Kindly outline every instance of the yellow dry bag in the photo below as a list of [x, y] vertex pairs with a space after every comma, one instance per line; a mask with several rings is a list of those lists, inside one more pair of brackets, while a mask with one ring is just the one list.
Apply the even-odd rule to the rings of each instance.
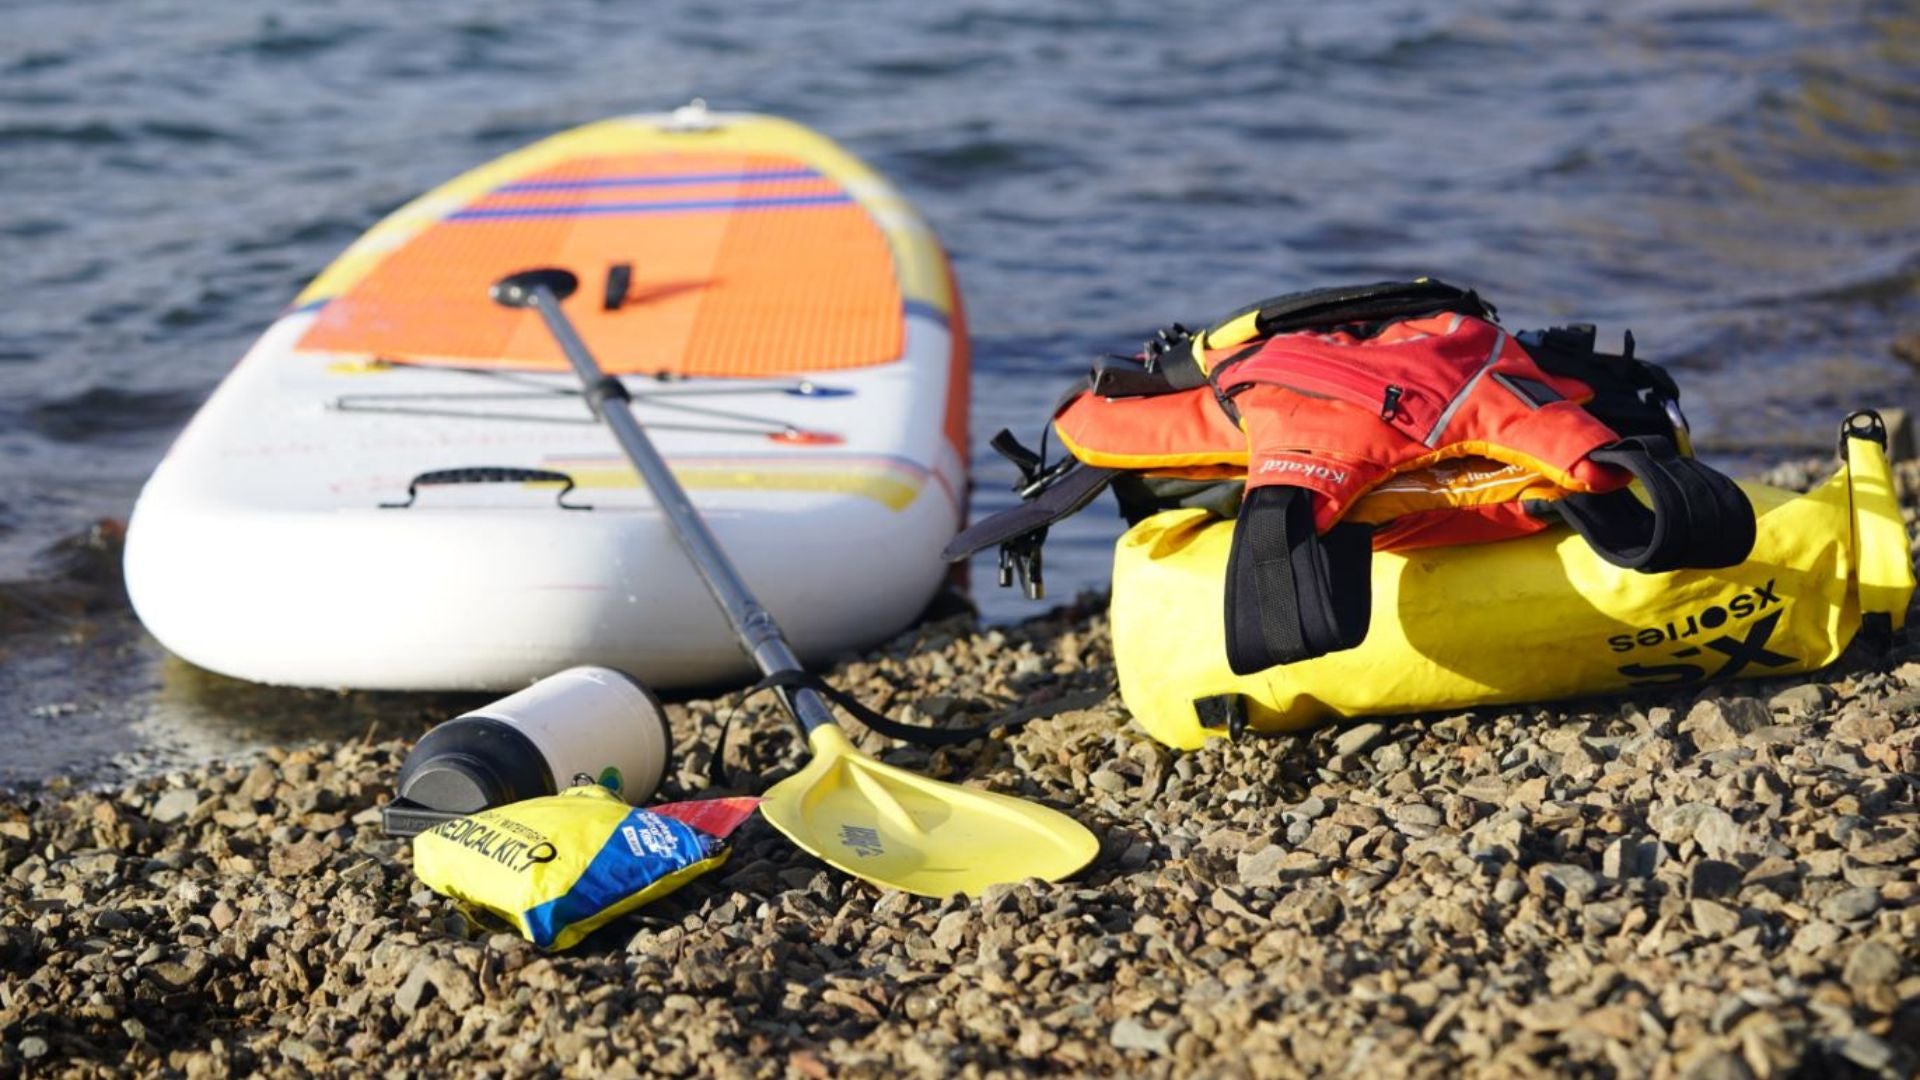
[[1138, 523], [1121, 538], [1116, 549], [1111, 619], [1121, 696], [1139, 723], [1163, 744], [1188, 749], [1241, 730], [1292, 731], [1333, 718], [1462, 708], [1814, 670], [1835, 660], [1864, 624], [1901, 628], [1915, 584], [1911, 553], [1884, 450], [1885, 433], [1877, 414], [1853, 414], [1842, 431], [1842, 466], [1823, 486], [1804, 494], [1759, 484], [1743, 484], [1758, 516], [1756, 542], [1747, 561], [1733, 568], [1642, 574], [1611, 565], [1565, 528], [1490, 544], [1375, 553], [1372, 566], [1372, 631], [1360, 647], [1239, 677], [1228, 666], [1222, 589], [1234, 525], [1197, 508], [1163, 512]]

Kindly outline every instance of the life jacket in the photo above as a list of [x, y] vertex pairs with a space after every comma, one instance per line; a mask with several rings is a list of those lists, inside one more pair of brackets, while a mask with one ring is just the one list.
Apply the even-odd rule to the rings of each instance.
[[[1610, 563], [1648, 573], [1738, 565], [1751, 551], [1755, 529], [1752, 505], [1733, 481], [1693, 459], [1675, 385], [1663, 368], [1634, 358], [1631, 334], [1621, 355], [1598, 352], [1590, 325], [1513, 336], [1498, 324], [1494, 309], [1471, 291], [1422, 279], [1318, 290], [1263, 300], [1198, 333], [1173, 326], [1134, 357], [1105, 357], [1057, 408], [1052, 427], [1073, 457], [1051, 468], [1003, 432], [993, 444], [1022, 467], [1024, 504], [963, 531], [946, 550], [950, 560], [1001, 544], [1003, 584], [1017, 574], [1038, 593], [1040, 545], [1047, 526], [1113, 486], [1131, 523], [1171, 506], [1204, 505], [1236, 520], [1225, 582], [1226, 645], [1231, 669], [1240, 675], [1354, 646], [1364, 639], [1370, 615], [1370, 552], [1512, 538], [1565, 521]], [[1645, 503], [1628, 489], [1638, 479]]]

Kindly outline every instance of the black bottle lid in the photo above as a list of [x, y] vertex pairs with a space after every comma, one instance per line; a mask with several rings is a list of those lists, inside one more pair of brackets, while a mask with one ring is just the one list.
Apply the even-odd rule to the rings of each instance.
[[402, 766], [396, 786], [399, 798], [432, 810], [464, 814], [557, 792], [548, 763], [530, 739], [514, 726], [490, 717], [464, 716], [437, 726], [417, 743]]

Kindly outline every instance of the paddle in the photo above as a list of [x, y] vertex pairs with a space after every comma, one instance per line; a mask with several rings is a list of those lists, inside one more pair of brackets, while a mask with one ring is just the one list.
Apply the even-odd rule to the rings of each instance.
[[[779, 699], [805, 732], [813, 758], [804, 770], [770, 787], [760, 808], [767, 820], [806, 851], [858, 878], [921, 895], [977, 894], [990, 885], [1034, 877], [1055, 881], [1084, 867], [1097, 854], [1098, 842], [1088, 830], [1059, 812], [1004, 795], [939, 782], [871, 759], [851, 746], [820, 694], [805, 686], [782, 685]], [[577, 277], [564, 269], [540, 269], [511, 275], [492, 286], [491, 295], [498, 304], [537, 311], [584, 385], [592, 411], [606, 423], [652, 493], [674, 533], [759, 670], [770, 678], [804, 673], [771, 614], [758, 603], [633, 414], [623, 383], [604, 374], [559, 305], [577, 289]]]

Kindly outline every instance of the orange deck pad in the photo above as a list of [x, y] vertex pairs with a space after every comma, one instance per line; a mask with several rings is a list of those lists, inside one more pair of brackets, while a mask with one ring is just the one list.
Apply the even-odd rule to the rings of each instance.
[[[652, 154], [583, 159], [519, 178], [468, 204], [410, 239], [343, 294], [329, 300], [298, 346], [301, 350], [358, 353], [422, 364], [563, 371], [567, 364], [535, 313], [498, 308], [487, 296], [490, 284], [510, 272], [544, 266], [566, 267], [581, 276], [581, 290], [565, 304], [568, 314], [607, 371], [749, 377], [849, 369], [894, 361], [903, 348], [902, 297], [885, 236], [866, 211], [832, 180], [789, 158], [738, 154]], [[635, 268], [624, 306], [605, 312], [602, 300], [608, 267], [622, 261]]]

